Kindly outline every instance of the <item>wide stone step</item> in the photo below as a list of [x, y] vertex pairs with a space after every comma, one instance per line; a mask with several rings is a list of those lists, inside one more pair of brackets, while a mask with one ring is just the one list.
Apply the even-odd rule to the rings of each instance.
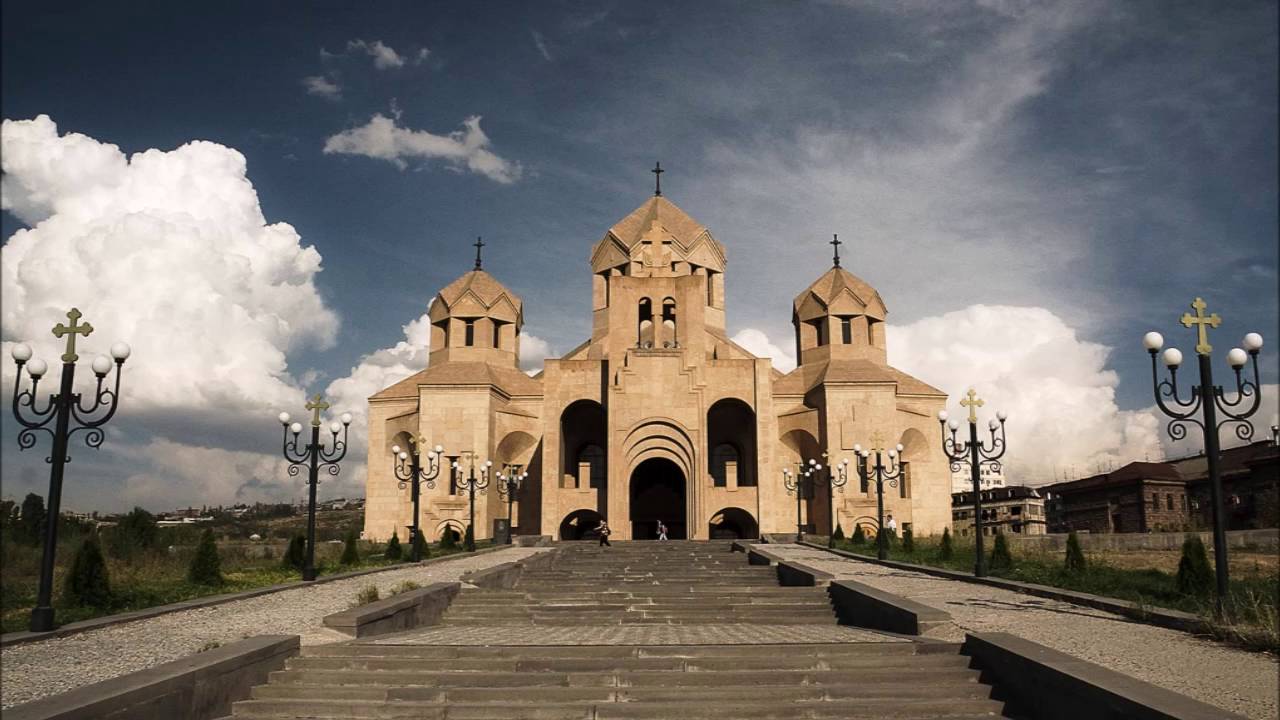
[[[748, 656], [693, 657], [685, 656], [605, 657], [542, 656], [522, 657], [454, 658], [431, 671], [476, 672], [625, 673], [643, 671], [717, 672], [751, 670], [807, 671], [850, 670], [893, 667], [919, 669], [948, 669], [969, 670], [963, 658], [941, 655], [882, 657], [865, 658], [854, 655], [779, 655], [773, 656]], [[300, 656], [288, 659], [286, 667], [288, 671], [325, 670], [391, 671], [402, 673], [416, 668], [407, 668], [405, 658], [366, 656], [340, 657]]]
[[[959, 655], [959, 645], [930, 646], [927, 652], [920, 653], [921, 646], [912, 643], [884, 642], [880, 643], [843, 643], [788, 645], [655, 645], [649, 646], [617, 645], [484, 646], [395, 645], [383, 644], [343, 643], [304, 646], [301, 652], [303, 657], [392, 657], [425, 659], [472, 658], [581, 657], [774, 657], [781, 653], [798, 656], [855, 656], [873, 664], [895, 663], [900, 658], [948, 657], [957, 662], [968, 663], [968, 659]], [[916, 660], [904, 659], [907, 664]]]

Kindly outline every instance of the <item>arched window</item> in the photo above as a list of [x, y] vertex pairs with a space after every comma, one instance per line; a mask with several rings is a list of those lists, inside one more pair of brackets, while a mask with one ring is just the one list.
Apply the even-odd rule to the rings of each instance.
[[[721, 443], [714, 448], [711, 455], [711, 470], [714, 486], [723, 487], [727, 485], [726, 464], [730, 462], [739, 464], [739, 453], [736, 447], [729, 443]], [[739, 481], [742, 473], [739, 469]]]
[[673, 348], [678, 347], [676, 311], [676, 301], [672, 298], [668, 297], [663, 300], [662, 307], [662, 324], [663, 328], [662, 343], [662, 347], [667, 348]]
[[848, 316], [841, 316], [840, 319], [842, 343], [847, 345], [853, 343], [852, 336], [852, 317]]
[[464, 344], [468, 347], [474, 346], [475, 342], [475, 319], [468, 319], [464, 321], [465, 325]]
[[644, 298], [639, 301], [638, 334], [637, 342], [639, 347], [644, 348], [650, 348], [654, 347], [654, 328], [652, 304], [648, 298]]

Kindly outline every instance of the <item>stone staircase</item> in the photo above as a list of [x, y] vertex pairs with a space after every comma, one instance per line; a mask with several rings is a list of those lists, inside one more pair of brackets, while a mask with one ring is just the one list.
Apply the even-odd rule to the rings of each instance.
[[[689, 718], [1002, 718], [1004, 703], [991, 698], [991, 690], [953, 644], [904, 642], [894, 637], [863, 634], [872, 641], [754, 644], [740, 639], [771, 628], [808, 628], [834, 638], [840, 629], [822, 589], [778, 587], [772, 568], [752, 566], [722, 543], [673, 542], [669, 543], [617, 543], [612, 549], [581, 543], [562, 546], [555, 564], [525, 573], [511, 591], [464, 590], [447, 613], [441, 626], [363, 641], [307, 647], [247, 700], [234, 704], [235, 719], [325, 718], [529, 719]], [[738, 644], [577, 644], [539, 643], [539, 636], [614, 627], [616, 633], [689, 634], [733, 627]], [[473, 631], [495, 625], [514, 640], [500, 646], [463, 641]], [[440, 644], [455, 632], [456, 643]]]

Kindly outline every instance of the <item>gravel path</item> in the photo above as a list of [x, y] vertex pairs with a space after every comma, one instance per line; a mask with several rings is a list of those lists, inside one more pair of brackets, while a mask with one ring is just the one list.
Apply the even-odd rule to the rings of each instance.
[[254, 635], [299, 634], [303, 645], [322, 644], [351, 639], [320, 625], [324, 615], [346, 609], [360, 589], [375, 584], [384, 597], [394, 585], [409, 579], [422, 584], [457, 580], [464, 573], [523, 558], [550, 549], [514, 547], [481, 555], [392, 570], [265, 595], [206, 608], [178, 612], [65, 637], [18, 645], [0, 650], [0, 707], [7, 707], [162, 664], [197, 652], [211, 643], [228, 644]]
[[1168, 689], [1252, 718], [1274, 720], [1277, 716], [1280, 669], [1274, 657], [1245, 651], [1176, 631], [1138, 623], [1110, 613], [1043, 598], [846, 559], [799, 545], [770, 545], [771, 551], [843, 578], [852, 579], [950, 612], [954, 626], [928, 634], [942, 640], [962, 642], [965, 632], [1008, 632]]

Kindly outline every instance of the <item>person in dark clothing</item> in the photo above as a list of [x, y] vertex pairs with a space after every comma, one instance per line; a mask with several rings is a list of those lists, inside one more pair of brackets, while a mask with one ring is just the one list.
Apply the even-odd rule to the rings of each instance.
[[602, 518], [599, 524], [594, 530], [599, 534], [600, 542], [599, 541], [600, 546], [612, 546], [608, 539], [611, 531], [606, 521]]

